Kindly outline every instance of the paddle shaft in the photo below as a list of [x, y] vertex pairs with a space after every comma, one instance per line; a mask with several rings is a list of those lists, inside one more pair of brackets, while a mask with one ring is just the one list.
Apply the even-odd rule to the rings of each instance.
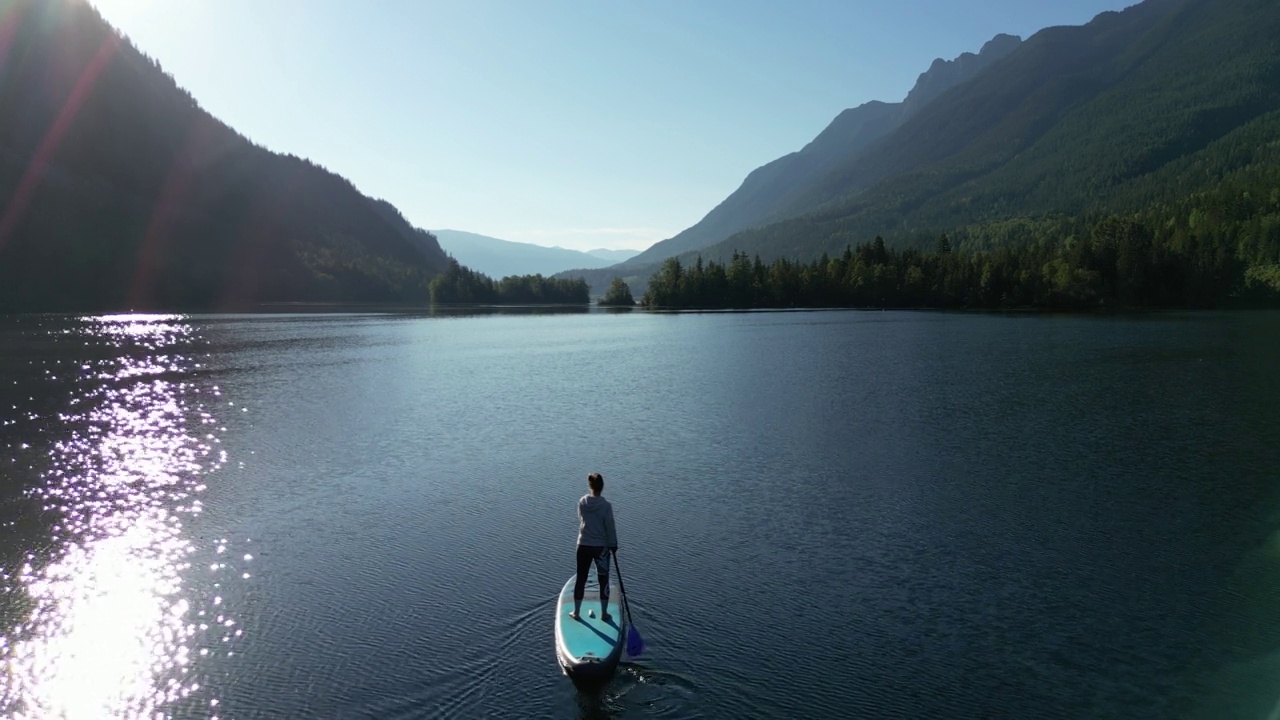
[[615, 567], [618, 575], [619, 584], [622, 594], [623, 606], [627, 616], [628, 625], [634, 626], [629, 608], [625, 586], [617, 559], [617, 553], [615, 549], [612, 553]]

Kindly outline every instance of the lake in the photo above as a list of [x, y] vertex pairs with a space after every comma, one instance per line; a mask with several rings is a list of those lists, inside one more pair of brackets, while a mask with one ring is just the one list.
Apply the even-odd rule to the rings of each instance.
[[[0, 595], [0, 713], [19, 717], [614, 718], [1269, 718], [1280, 696], [1280, 312], [1178, 313], [1102, 317], [904, 312], [613, 313], [569, 312], [115, 316], [11, 316], [0, 319]], [[621, 571], [646, 649], [600, 691], [579, 690], [558, 671], [552, 641], [552, 601], [573, 571], [574, 506], [591, 471], [601, 471], [619, 523]]]

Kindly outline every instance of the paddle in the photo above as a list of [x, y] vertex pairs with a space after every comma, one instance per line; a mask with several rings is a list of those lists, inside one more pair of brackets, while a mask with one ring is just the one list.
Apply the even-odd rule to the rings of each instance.
[[614, 549], [613, 554], [615, 567], [617, 570], [619, 583], [622, 593], [623, 606], [627, 616], [628, 626], [626, 642], [626, 651], [629, 656], [638, 656], [644, 651], [644, 643], [635, 625], [630, 612], [625, 587], [617, 559], [617, 553]]

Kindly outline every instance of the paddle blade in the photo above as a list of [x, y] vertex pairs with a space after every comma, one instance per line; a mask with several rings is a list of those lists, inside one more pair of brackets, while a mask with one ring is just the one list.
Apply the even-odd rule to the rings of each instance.
[[626, 651], [629, 656], [638, 656], [644, 651], [644, 642], [634, 625], [628, 625], [626, 644]]

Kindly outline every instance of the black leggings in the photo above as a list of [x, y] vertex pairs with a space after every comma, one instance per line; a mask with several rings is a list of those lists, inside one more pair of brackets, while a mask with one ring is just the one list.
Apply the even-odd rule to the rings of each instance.
[[574, 591], [574, 600], [580, 603], [584, 596], [588, 575], [593, 561], [596, 568], [602, 602], [607, 607], [609, 595], [609, 564], [610, 556], [607, 548], [600, 546], [579, 546], [576, 551], [576, 575]]

